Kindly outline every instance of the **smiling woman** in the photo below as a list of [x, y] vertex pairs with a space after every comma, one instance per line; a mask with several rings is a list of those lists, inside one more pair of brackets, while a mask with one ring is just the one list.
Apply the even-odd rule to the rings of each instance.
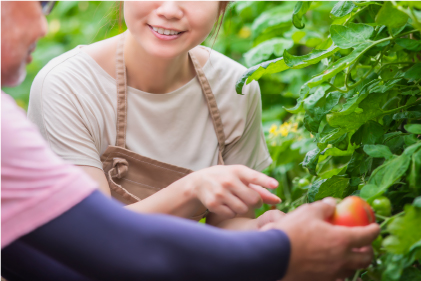
[[226, 7], [226, 2], [172, 2], [125, 2], [124, 7], [124, 17], [128, 30], [122, 34], [87, 46], [80, 46], [51, 61], [37, 76], [32, 87], [28, 115], [30, 119], [36, 123], [54, 151], [63, 158], [81, 167], [100, 183], [102, 190], [126, 204], [135, 211], [165, 213], [198, 220], [207, 215], [207, 223], [233, 229], [256, 228], [262, 224], [253, 219], [254, 209], [262, 200], [267, 203], [278, 203], [280, 199], [260, 187], [238, 180], [226, 181], [216, 166], [213, 170], [204, 170], [202, 177], [211, 175], [224, 186], [223, 190], [201, 184], [199, 176], [195, 181], [179, 180], [190, 173], [219, 164], [241, 164], [256, 170], [264, 170], [271, 162], [262, 131], [260, 91], [257, 83], [250, 83], [244, 90], [242, 96], [235, 94], [235, 83], [245, 70], [243, 66], [215, 51], [199, 45], [206, 39], [217, 24]]

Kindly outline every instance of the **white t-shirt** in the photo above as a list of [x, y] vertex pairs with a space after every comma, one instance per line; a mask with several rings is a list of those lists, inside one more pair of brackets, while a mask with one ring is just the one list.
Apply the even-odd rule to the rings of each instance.
[[[76, 165], [86, 165], [102, 169], [100, 157], [109, 145], [116, 145], [116, 113], [117, 97], [115, 80], [78, 46], [74, 49], [50, 61], [37, 75], [31, 88], [28, 112], [29, 119], [36, 124], [51, 147], [60, 157]], [[204, 96], [196, 77], [180, 88], [167, 94], [151, 94], [131, 87], [127, 88], [128, 100], [126, 147], [131, 151], [156, 160], [191, 169], [197, 170], [217, 164], [218, 154], [218, 142]], [[210, 57], [203, 68], [216, 99], [223, 123], [226, 140], [226, 146], [223, 156], [226, 165], [235, 164], [242, 164], [257, 170], [262, 170], [271, 164], [271, 160], [265, 141], [261, 123], [261, 100], [259, 87], [256, 81], [243, 88], [244, 96], [235, 93], [235, 83], [247, 69], [241, 65], [216, 51], [206, 48], [210, 53]]]

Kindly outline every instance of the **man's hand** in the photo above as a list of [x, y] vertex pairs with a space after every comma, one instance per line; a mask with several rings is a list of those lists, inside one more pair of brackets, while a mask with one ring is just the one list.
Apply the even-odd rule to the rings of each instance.
[[335, 200], [328, 198], [324, 200], [314, 203], [301, 206], [294, 211], [286, 215], [277, 222], [266, 225], [263, 229], [277, 228], [283, 231], [289, 236], [291, 244], [291, 252], [289, 265], [287, 273], [283, 280], [317, 280], [329, 281], [347, 277], [353, 274], [354, 270], [367, 267], [369, 265], [373, 255], [371, 246], [371, 242], [378, 236], [380, 229], [377, 224], [373, 224], [363, 227], [353, 227], [335, 226], [325, 221], [332, 216], [335, 209]]

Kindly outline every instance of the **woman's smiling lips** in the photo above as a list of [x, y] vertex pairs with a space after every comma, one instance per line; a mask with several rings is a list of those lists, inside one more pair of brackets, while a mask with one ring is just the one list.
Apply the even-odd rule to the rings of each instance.
[[180, 31], [166, 29], [159, 27], [154, 27], [150, 25], [148, 25], [149, 28], [154, 35], [158, 38], [162, 40], [173, 40], [178, 38], [186, 31], [178, 32]]

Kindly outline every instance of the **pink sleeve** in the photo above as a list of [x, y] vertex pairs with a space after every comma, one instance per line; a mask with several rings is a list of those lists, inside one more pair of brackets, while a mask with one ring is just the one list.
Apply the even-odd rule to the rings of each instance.
[[11, 97], [2, 92], [1, 97], [1, 223], [1, 249], [18, 238], [30, 232], [60, 215], [81, 201], [96, 189], [97, 185], [89, 176], [84, 174], [80, 169], [64, 162], [50, 150], [35, 126], [26, 119], [25, 112], [19, 108]]

